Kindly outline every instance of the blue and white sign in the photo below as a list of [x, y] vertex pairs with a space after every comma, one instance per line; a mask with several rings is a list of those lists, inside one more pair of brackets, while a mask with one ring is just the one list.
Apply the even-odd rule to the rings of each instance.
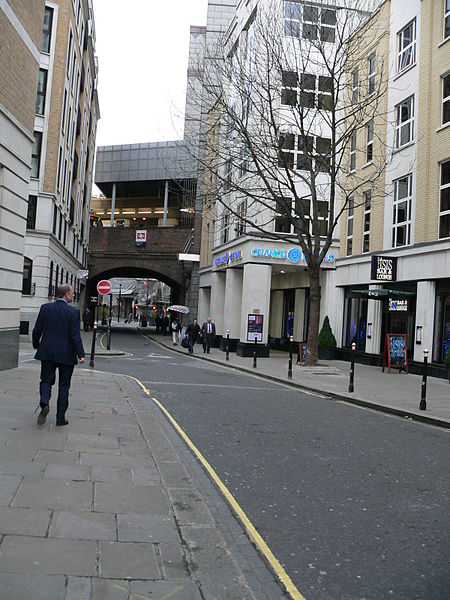
[[[306, 262], [305, 256], [301, 249], [297, 247], [292, 248], [288, 250], [284, 249], [270, 248], [263, 248], [253, 247], [251, 250], [251, 257], [271, 258], [281, 260], [287, 260], [293, 264], [297, 264], [301, 262]], [[335, 255], [331, 253], [326, 255], [323, 262], [326, 263], [335, 263]]]
[[227, 266], [231, 263], [242, 259], [242, 254], [241, 249], [237, 249], [226, 253], [226, 254], [215, 258], [215, 266]]

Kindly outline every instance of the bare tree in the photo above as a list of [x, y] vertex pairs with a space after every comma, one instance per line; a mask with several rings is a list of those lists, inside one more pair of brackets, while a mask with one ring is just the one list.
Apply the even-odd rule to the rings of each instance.
[[[203, 202], [217, 207], [217, 227], [235, 229], [237, 235], [246, 234], [299, 244], [306, 262], [310, 288], [310, 315], [307, 342], [307, 364], [316, 364], [318, 352], [317, 341], [320, 318], [320, 268], [336, 240], [339, 218], [357, 203], [361, 186], [372, 187], [372, 201], [384, 194], [382, 176], [389, 155], [383, 141], [386, 127], [384, 106], [387, 72], [378, 54], [375, 73], [368, 62], [370, 50], [380, 44], [387, 32], [368, 21], [367, 2], [346, 0], [322, 5], [276, 0], [260, 0], [241, 33], [236, 38], [232, 33], [221, 37], [213, 48], [206, 48], [202, 76], [202, 98], [195, 99], [208, 107], [209, 115], [204, 121], [197, 159], [204, 175]], [[364, 152], [372, 168], [364, 170], [364, 176], [357, 176], [353, 163], [356, 152]], [[365, 139], [364, 149], [358, 148], [354, 140], [357, 135]]]

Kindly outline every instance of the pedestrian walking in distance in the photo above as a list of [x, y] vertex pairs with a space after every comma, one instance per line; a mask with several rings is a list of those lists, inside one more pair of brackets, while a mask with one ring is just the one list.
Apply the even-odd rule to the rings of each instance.
[[198, 338], [201, 332], [197, 319], [194, 319], [193, 323], [189, 325], [186, 332], [188, 339], [188, 350], [190, 354], [193, 354], [193, 349], [194, 345]]
[[179, 333], [181, 330], [181, 325], [176, 316], [172, 321], [171, 324], [171, 328], [173, 344], [175, 347], [177, 344], [177, 340]]
[[69, 392], [72, 374], [77, 361], [84, 363], [85, 354], [80, 334], [80, 315], [78, 310], [70, 306], [74, 296], [74, 288], [69, 284], [63, 284], [58, 287], [56, 292], [57, 298], [55, 302], [45, 304], [41, 306], [35, 326], [32, 333], [32, 339], [33, 347], [37, 350], [35, 358], [41, 361], [40, 388], [40, 406], [41, 410], [37, 420], [39, 425], [43, 425], [49, 412], [49, 404], [52, 386], [55, 382], [56, 369], [59, 373], [56, 419], [56, 425], [61, 426], [69, 424], [65, 417], [68, 406]]
[[206, 322], [203, 323], [201, 332], [202, 336], [203, 352], [210, 353], [210, 349], [212, 344], [213, 344], [216, 332], [215, 324], [211, 321], [211, 317], [208, 317]]

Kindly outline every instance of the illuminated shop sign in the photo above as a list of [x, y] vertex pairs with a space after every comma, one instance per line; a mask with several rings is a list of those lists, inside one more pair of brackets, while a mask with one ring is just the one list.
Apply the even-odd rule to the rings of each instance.
[[[295, 264], [301, 262], [306, 262], [305, 256], [301, 249], [296, 247], [289, 249], [291, 250], [272, 248], [263, 248], [253, 247], [251, 250], [251, 256], [261, 258], [271, 258], [281, 260], [287, 260]], [[323, 263], [334, 263], [335, 259], [334, 254], [327, 254], [324, 259]]]
[[384, 256], [371, 256], [371, 280], [384, 281], [396, 281], [397, 262], [397, 258], [388, 257]]
[[242, 259], [242, 254], [240, 249], [236, 249], [238, 250], [231, 251], [226, 253], [225, 255], [221, 256], [215, 258], [215, 265], [218, 266], [226, 266], [233, 262], [237, 261]]
[[404, 311], [407, 312], [408, 310], [408, 301], [407, 299], [395, 300], [389, 297], [389, 301], [388, 310], [394, 312], [400, 312]]

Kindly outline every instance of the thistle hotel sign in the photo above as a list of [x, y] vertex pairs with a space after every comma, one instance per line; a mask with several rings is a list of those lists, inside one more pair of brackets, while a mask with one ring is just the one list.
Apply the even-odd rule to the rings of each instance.
[[382, 281], [396, 281], [397, 267], [397, 258], [376, 255], [371, 257], [371, 280]]
[[224, 255], [215, 258], [215, 265], [218, 266], [227, 266], [231, 263], [242, 259], [242, 254], [240, 249], [228, 252]]

